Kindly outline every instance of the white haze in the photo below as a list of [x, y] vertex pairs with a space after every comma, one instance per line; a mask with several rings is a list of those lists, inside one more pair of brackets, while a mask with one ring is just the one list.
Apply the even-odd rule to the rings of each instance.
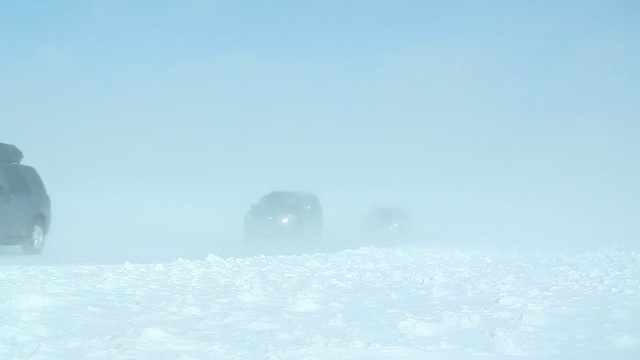
[[[268, 2], [202, 1], [179, 2], [6, 2], [0, 15], [0, 141], [17, 145], [42, 177], [52, 200], [51, 228], [42, 255], [22, 256], [19, 246], [0, 247], [0, 359], [177, 359], [252, 358], [287, 359], [471, 357], [527, 355], [533, 358], [639, 358], [640, 340], [640, 160], [640, 94], [638, 5], [631, 1], [539, 2]], [[324, 240], [311, 244], [248, 244], [241, 238], [244, 215], [260, 197], [274, 190], [308, 190], [318, 196], [324, 211]], [[407, 243], [375, 247], [359, 233], [360, 221], [371, 208], [381, 205], [401, 206], [411, 213], [415, 231]], [[212, 337], [223, 343], [210, 347]]]

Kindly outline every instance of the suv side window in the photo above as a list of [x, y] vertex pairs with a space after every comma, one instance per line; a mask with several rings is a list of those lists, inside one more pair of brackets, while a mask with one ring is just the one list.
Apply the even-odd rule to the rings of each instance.
[[11, 166], [4, 169], [4, 178], [6, 187], [5, 191], [11, 194], [19, 195], [30, 194], [30, 189], [27, 182], [26, 178], [20, 170], [16, 167]]
[[0, 169], [0, 196], [4, 195], [7, 191], [6, 187], [6, 183], [4, 180], [4, 170], [1, 166]]
[[34, 168], [28, 167], [24, 167], [23, 172], [26, 178], [28, 185], [32, 192], [37, 193], [35, 194], [40, 194], [45, 192], [44, 185], [40, 177]]

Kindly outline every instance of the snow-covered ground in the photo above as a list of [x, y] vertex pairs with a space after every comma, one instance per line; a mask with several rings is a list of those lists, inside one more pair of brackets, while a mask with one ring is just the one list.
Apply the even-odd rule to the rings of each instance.
[[640, 359], [640, 253], [629, 251], [604, 251], [565, 255], [537, 253], [501, 253], [462, 251], [436, 251], [410, 246], [390, 248], [364, 248], [325, 253], [310, 254], [233, 257], [210, 255], [205, 258], [161, 263], [77, 264], [41, 264], [24, 257], [2, 255], [0, 268], [0, 359], [389, 359], [465, 359], [471, 357], [503, 358], [515, 355], [536, 358], [581, 359]]

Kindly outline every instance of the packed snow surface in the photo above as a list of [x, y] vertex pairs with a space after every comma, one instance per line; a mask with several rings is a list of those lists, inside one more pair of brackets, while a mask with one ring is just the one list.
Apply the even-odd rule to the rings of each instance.
[[329, 253], [239, 257], [222, 257], [212, 254], [200, 260], [184, 260], [154, 264], [123, 263], [115, 265], [84, 264], [52, 265], [22, 264], [0, 265], [0, 359], [428, 359], [500, 358], [514, 356], [567, 359], [577, 358], [640, 359], [640, 254], [632, 251], [604, 251], [566, 255], [448, 251], [432, 251], [411, 247], [365, 248]]

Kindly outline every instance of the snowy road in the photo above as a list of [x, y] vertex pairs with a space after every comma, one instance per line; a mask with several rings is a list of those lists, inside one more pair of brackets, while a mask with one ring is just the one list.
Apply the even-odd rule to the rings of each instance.
[[533, 358], [594, 358], [625, 359], [640, 358], [640, 254], [628, 251], [594, 252], [568, 256], [541, 254], [510, 254], [470, 252], [434, 252], [409, 247], [401, 248], [347, 250], [328, 254], [224, 258], [213, 255], [199, 261], [183, 260], [162, 264], [78, 265], [0, 265], [0, 359], [393, 359], [420, 359], [429, 358], [462, 359], [483, 355], [493, 358], [520, 355]]

